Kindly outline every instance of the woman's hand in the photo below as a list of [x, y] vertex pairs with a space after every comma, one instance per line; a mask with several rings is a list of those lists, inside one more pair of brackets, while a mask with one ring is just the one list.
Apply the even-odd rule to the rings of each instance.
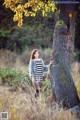
[[48, 66], [49, 67], [52, 65], [53, 61], [54, 60], [51, 60]]
[[34, 77], [32, 77], [32, 81], [34, 84], [35, 80]]

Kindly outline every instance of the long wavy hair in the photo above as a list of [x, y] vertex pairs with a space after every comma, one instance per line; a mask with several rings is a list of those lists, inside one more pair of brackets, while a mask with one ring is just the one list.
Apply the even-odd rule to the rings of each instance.
[[34, 56], [37, 51], [38, 53], [38, 49], [33, 49], [31, 53], [30, 59], [35, 59], [35, 56]]

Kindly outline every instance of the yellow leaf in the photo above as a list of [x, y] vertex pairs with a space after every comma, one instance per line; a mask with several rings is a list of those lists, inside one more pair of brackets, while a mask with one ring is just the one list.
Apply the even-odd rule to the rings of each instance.
[[42, 14], [44, 18], [45, 15], [45, 11], [43, 9]]

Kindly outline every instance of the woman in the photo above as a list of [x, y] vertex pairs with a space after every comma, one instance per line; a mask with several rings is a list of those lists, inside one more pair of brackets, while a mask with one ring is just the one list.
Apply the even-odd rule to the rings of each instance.
[[31, 53], [31, 55], [29, 65], [29, 75], [32, 81], [32, 83], [36, 91], [35, 96], [36, 97], [40, 96], [39, 95], [39, 93], [41, 90], [42, 83], [43, 77], [44, 72], [47, 72], [48, 71], [48, 67], [50, 66], [52, 62], [50, 62], [48, 66], [45, 66], [42, 59], [39, 58], [39, 53], [37, 49], [34, 49]]

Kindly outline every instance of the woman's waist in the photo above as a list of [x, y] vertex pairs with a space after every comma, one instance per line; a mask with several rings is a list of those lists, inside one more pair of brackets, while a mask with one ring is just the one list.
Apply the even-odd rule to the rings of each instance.
[[43, 71], [36, 71], [35, 70], [34, 75], [43, 75]]

